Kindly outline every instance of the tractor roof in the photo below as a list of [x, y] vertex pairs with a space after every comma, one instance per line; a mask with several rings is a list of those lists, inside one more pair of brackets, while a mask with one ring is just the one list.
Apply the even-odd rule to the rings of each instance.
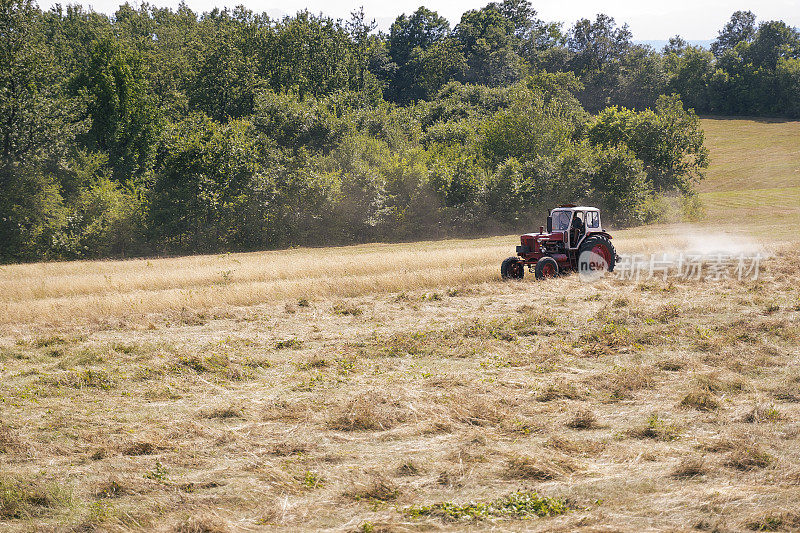
[[599, 208], [595, 207], [587, 206], [563, 205], [553, 209], [552, 211], [558, 210], [581, 211], [593, 210], [594, 211], [599, 211]]

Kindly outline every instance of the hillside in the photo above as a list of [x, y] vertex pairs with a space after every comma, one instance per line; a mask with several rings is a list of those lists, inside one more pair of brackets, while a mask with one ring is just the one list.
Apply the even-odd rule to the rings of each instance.
[[702, 193], [756, 189], [787, 188], [800, 187], [800, 121], [792, 121], [772, 119], [746, 119], [712, 118], [701, 118], [706, 144], [711, 151], [711, 163], [706, 179], [697, 187]]
[[800, 121], [706, 118], [701, 121], [711, 153], [711, 163], [707, 177], [698, 188], [708, 216], [708, 221], [743, 230], [751, 234], [771, 234], [772, 238], [796, 239], [800, 228]]

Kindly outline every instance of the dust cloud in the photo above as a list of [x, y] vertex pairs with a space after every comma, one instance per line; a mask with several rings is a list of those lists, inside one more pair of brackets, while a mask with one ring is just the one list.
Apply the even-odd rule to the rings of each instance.
[[723, 254], [726, 255], [760, 255], [765, 258], [769, 253], [763, 246], [754, 240], [746, 236], [715, 232], [709, 232], [698, 228], [690, 231], [686, 236], [686, 247], [679, 252], [707, 255]]

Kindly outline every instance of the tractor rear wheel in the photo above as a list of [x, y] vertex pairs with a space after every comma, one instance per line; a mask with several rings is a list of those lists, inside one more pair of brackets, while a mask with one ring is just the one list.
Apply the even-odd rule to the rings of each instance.
[[524, 276], [524, 266], [520, 260], [516, 257], [509, 257], [502, 262], [501, 267], [501, 277], [504, 279], [522, 279]]
[[578, 255], [579, 259], [584, 252], [590, 252], [599, 256], [605, 261], [607, 272], [613, 272], [616, 260], [616, 252], [614, 247], [610, 240], [603, 236], [597, 235], [590, 237], [584, 241], [581, 246]]
[[553, 278], [559, 276], [559, 267], [557, 262], [553, 257], [545, 256], [538, 260], [535, 266], [535, 277], [539, 280], [547, 278]]

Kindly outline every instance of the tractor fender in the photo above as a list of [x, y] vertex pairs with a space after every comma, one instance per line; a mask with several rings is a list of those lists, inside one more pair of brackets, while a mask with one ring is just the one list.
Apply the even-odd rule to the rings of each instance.
[[584, 242], [590, 238], [595, 237], [602, 237], [607, 238], [609, 241], [613, 238], [610, 234], [602, 230], [600, 231], [592, 231], [587, 233], [582, 236], [578, 243], [578, 246], [581, 246]]

